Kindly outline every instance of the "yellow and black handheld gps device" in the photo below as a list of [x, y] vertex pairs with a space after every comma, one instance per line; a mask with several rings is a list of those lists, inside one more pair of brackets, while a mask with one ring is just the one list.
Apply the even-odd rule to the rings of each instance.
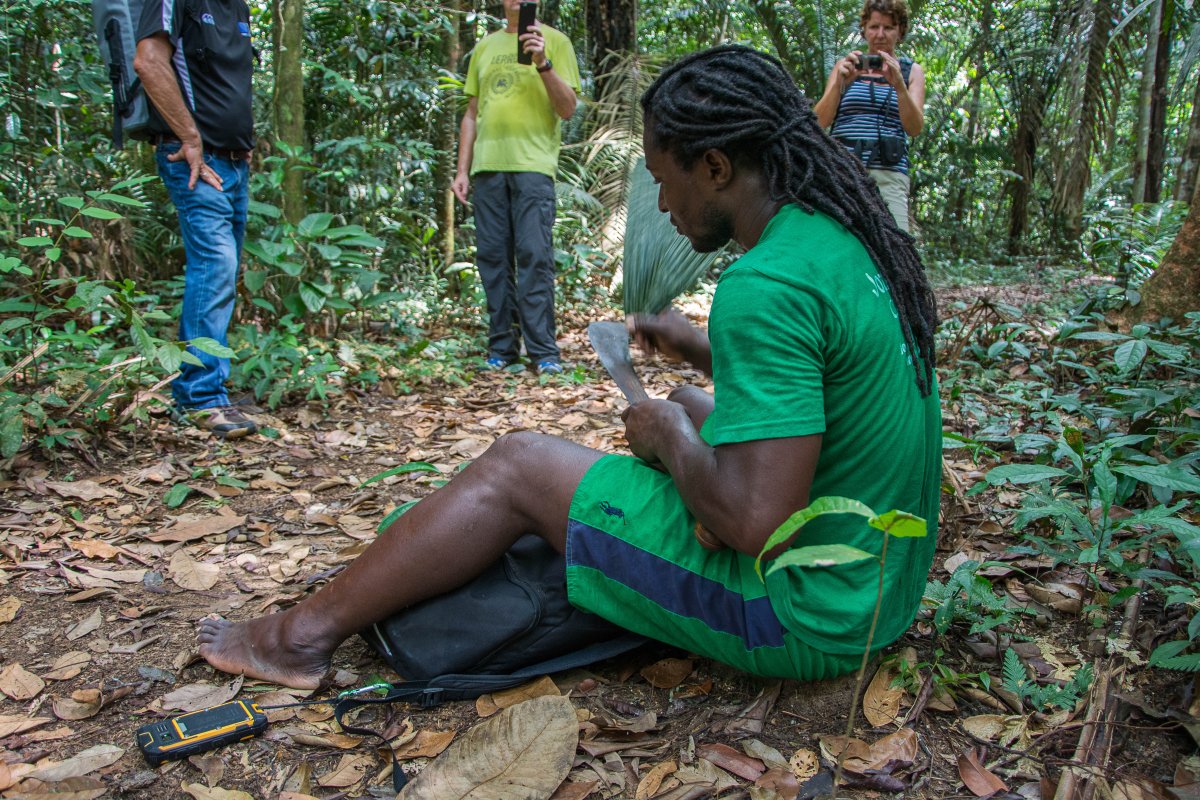
[[137, 743], [150, 765], [157, 766], [164, 761], [182, 759], [231, 743], [251, 738], [263, 732], [269, 723], [267, 717], [256, 704], [239, 701], [234, 701], [203, 710], [174, 717], [140, 727], [137, 731]]

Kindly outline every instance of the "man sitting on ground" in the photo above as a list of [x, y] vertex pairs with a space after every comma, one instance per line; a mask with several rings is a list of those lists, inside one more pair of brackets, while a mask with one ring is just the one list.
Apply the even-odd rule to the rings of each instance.
[[[659, 206], [698, 251], [712, 251], [733, 239], [747, 252], [719, 278], [706, 335], [675, 312], [631, 321], [642, 346], [690, 362], [713, 377], [714, 394], [690, 386], [628, 407], [624, 415], [632, 456], [607, 455], [555, 437], [522, 431], [503, 436], [468, 468], [396, 521], [333, 582], [283, 613], [239, 623], [205, 619], [200, 628], [201, 655], [217, 668], [303, 689], [318, 686], [339, 643], [374, 622], [465, 583], [493, 562], [521, 535], [533, 531], [566, 555], [566, 581], [571, 602], [636, 632], [760, 675], [820, 679], [851, 671], [862, 657], [876, 604], [880, 568], [875, 560], [821, 569], [788, 568], [760, 581], [752, 565], [767, 539], [788, 516], [820, 496], [848, 496], [881, 511], [897, 508], [926, 518], [930, 536], [894, 540], [889, 546], [873, 648], [898, 638], [914, 618], [934, 551], [940, 480], [941, 425], [934, 373], [932, 294], [912, 242], [898, 231], [860, 163], [822, 131], [809, 105], [776, 60], [744, 47], [726, 46], [692, 55], [665, 71], [644, 95], [646, 165], [660, 186]], [[883, 536], [854, 516], [813, 520], [787, 546], [840, 542], [879, 554]]]

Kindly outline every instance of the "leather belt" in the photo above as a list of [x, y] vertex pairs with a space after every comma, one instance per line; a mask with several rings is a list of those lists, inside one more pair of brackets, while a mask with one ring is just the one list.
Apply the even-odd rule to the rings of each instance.
[[[251, 150], [211, 147], [204, 144], [204, 152], [213, 156], [236, 162], [248, 160], [252, 152]], [[176, 136], [172, 134], [156, 134], [152, 140], [157, 146], [166, 143], [181, 143], [181, 140]]]

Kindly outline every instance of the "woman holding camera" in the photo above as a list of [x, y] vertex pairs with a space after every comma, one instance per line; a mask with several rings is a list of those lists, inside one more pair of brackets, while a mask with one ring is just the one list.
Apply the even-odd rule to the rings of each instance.
[[877, 186], [898, 227], [909, 232], [908, 198], [910, 185], [907, 138], [920, 134], [924, 123], [925, 75], [922, 67], [909, 58], [896, 56], [895, 48], [908, 31], [908, 9], [904, 0], [866, 0], [860, 15], [861, 30], [868, 46], [867, 53], [855, 50], [837, 62], [829, 75], [823, 96], [813, 107], [823, 128], [832, 126], [831, 135], [859, 156]]

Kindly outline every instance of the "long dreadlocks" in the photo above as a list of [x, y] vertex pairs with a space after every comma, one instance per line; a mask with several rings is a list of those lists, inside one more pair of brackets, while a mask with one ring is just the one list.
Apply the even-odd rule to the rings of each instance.
[[860, 162], [822, 130], [808, 102], [777, 59], [740, 45], [727, 45], [690, 55], [665, 70], [647, 90], [640, 101], [655, 143], [672, 154], [686, 170], [708, 149], [719, 149], [737, 163], [758, 165], [770, 188], [772, 200], [794, 203], [810, 213], [817, 209], [838, 221], [859, 239], [887, 283], [909, 351], [919, 357], [912, 359], [922, 397], [931, 391], [934, 366], [933, 332], [936, 325], [935, 300], [911, 238], [898, 228]]

